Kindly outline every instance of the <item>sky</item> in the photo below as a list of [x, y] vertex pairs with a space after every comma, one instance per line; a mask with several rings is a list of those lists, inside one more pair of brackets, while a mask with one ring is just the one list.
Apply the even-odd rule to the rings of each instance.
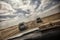
[[[21, 19], [21, 18], [25, 18], [30, 17], [30, 16], [38, 13], [43, 12], [51, 8], [51, 7], [56, 5], [59, 4], [60, 0], [0, 0], [0, 20], [6, 20], [10, 19], [17, 17]], [[17, 19], [18, 18], [16, 18], [16, 19]]]

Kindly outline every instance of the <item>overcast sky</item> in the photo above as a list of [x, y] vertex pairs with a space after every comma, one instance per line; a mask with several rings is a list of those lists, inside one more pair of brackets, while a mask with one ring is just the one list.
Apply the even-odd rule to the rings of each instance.
[[45, 12], [43, 11], [47, 10], [53, 6], [57, 5], [60, 1], [60, 0], [0, 0], [0, 19], [2, 19], [3, 21], [3, 19], [7, 20], [18, 16], [19, 18], [22, 17], [20, 18], [27, 17], [28, 17], [34, 13], [38, 14], [36, 13], [39, 12], [37, 13], [41, 12]]

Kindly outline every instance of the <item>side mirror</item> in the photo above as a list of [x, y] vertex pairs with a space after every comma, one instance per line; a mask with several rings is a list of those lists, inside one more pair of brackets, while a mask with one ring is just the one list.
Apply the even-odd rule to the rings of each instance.
[[42, 21], [40, 17], [36, 19], [37, 24], [38, 23], [41, 23]]
[[19, 26], [19, 30], [22, 31], [26, 30], [27, 28], [27, 27], [24, 23], [20, 23]]

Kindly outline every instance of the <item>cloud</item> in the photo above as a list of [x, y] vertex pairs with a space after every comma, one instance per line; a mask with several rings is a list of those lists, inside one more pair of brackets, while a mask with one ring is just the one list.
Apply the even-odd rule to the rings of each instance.
[[[1, 16], [2, 15], [6, 15], [6, 16], [9, 18], [13, 15], [14, 16], [15, 14], [15, 17], [12, 17], [10, 18], [17, 18], [16, 17], [20, 18], [24, 18], [25, 16], [25, 18], [31, 15], [34, 15], [40, 13], [38, 12], [43, 12], [49, 9], [57, 4], [58, 4], [59, 0], [23, 0], [25, 1], [21, 0], [2, 0], [5, 2], [0, 1], [0, 4], [2, 4], [4, 9], [5, 8], [7, 9], [2, 11], [0, 8], [1, 13], [0, 11]], [[7, 6], [4, 6], [5, 4]], [[9, 15], [11, 15], [8, 16], [7, 15]]]

